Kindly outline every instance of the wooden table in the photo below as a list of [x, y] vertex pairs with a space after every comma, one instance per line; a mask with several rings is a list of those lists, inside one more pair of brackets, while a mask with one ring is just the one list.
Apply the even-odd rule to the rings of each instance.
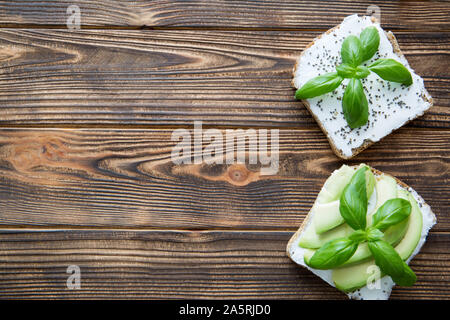
[[[371, 1], [221, 1], [217, 0], [177, 1], [68, 1], [0, 1], [0, 298], [262, 298], [303, 299], [320, 298], [345, 299], [344, 295], [290, 261], [284, 252], [287, 241], [305, 217], [327, 176], [344, 163], [332, 153], [327, 140], [303, 105], [294, 99], [290, 73], [296, 58], [312, 39], [352, 13], [364, 14]], [[449, 175], [450, 133], [449, 57], [450, 53], [450, 4], [444, 1], [376, 1], [381, 10], [382, 27], [394, 32], [411, 66], [421, 75], [436, 104], [430, 111], [346, 163], [353, 164], [363, 162], [394, 175], [416, 189], [432, 207], [439, 219], [421, 253], [411, 263], [419, 279], [414, 288], [395, 287], [391, 298], [450, 299], [450, 196]], [[171, 160], [171, 133], [178, 128], [192, 128], [194, 119], [211, 128], [278, 128], [280, 132], [280, 170], [276, 176], [254, 177], [255, 168], [241, 166], [175, 165]], [[66, 27], [68, 5], [77, 4], [81, 11], [81, 30], [70, 31]], [[81, 270], [81, 290], [69, 290], [66, 285], [68, 265], [78, 265]]]

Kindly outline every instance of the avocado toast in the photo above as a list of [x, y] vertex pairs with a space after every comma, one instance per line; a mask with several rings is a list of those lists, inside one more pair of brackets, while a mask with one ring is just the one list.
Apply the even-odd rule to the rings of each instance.
[[[330, 269], [316, 269], [311, 266], [311, 260], [317, 251], [334, 240], [342, 239], [356, 233], [343, 217], [341, 202], [343, 193], [354, 178], [359, 170], [368, 166], [348, 166], [344, 165], [328, 178], [320, 192], [312, 208], [299, 229], [290, 240], [287, 246], [287, 253], [294, 262], [308, 269], [331, 285], [346, 293], [350, 299], [388, 299], [392, 289], [395, 284], [391, 277], [381, 272], [377, 286], [372, 286], [372, 269], [380, 263], [374, 261], [374, 257], [370, 242], [361, 241], [347, 260], [341, 263], [338, 267]], [[367, 228], [370, 229], [375, 223], [377, 212], [382, 211], [383, 204], [397, 200], [408, 204], [409, 209], [408, 216], [401, 221], [383, 229], [382, 240], [392, 246], [406, 264], [419, 252], [431, 227], [436, 223], [436, 219], [430, 208], [414, 190], [399, 180], [372, 168], [365, 173], [365, 190], [367, 194]]]

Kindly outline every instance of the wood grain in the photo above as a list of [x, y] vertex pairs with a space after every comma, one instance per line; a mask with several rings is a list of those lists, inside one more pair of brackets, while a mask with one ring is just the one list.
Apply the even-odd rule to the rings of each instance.
[[[201, 298], [346, 299], [344, 295], [290, 261], [285, 253], [286, 243], [303, 220], [328, 175], [344, 163], [333, 154], [323, 134], [305, 108], [292, 97], [291, 70], [299, 54], [315, 36], [337, 24], [350, 13], [364, 14], [373, 1], [278, 1], [160, 0], [50, 1], [0, 1], [0, 299], [17, 298]], [[450, 47], [450, 6], [448, 1], [402, 1], [384, 0], [375, 2], [381, 9], [382, 28], [395, 31], [400, 45], [412, 67], [421, 75], [436, 104], [429, 112], [360, 154], [346, 164], [366, 163], [395, 176], [411, 186], [429, 203], [439, 219], [421, 253], [411, 263], [420, 281], [412, 288], [395, 287], [392, 299], [450, 299], [450, 216], [450, 129], [449, 61]], [[259, 165], [176, 165], [170, 159], [172, 130], [182, 127], [192, 130], [193, 120], [202, 120], [205, 126], [222, 128], [280, 128], [280, 168], [276, 175], [260, 176]], [[67, 7], [74, 4], [80, 5], [82, 31], [66, 31]], [[81, 266], [82, 288], [76, 291], [66, 289], [67, 265]]]
[[[291, 127], [317, 126], [304, 106], [294, 99], [294, 90], [291, 86], [292, 68], [298, 55], [319, 32], [289, 32], [181, 31], [87, 30], [74, 33], [62, 30], [35, 30], [1, 29], [0, 34], [0, 105], [1, 109], [0, 125], [78, 126], [119, 125], [191, 125], [193, 120], [202, 120], [205, 124], [227, 126]], [[450, 97], [448, 93], [450, 36], [441, 33], [423, 34], [397, 33], [399, 42], [413, 68], [424, 78], [426, 86], [435, 100], [435, 105], [425, 116], [409, 125], [417, 127], [448, 128], [450, 119]]]
[[[285, 252], [286, 244], [293, 232], [223, 232], [219, 231], [197, 232], [165, 231], [63, 230], [12, 230], [0, 232], [0, 298], [30, 298], [34, 299], [51, 298], [167, 298], [196, 298], [207, 299], [228, 298], [316, 299], [347, 299], [344, 294], [331, 287], [308, 271], [291, 262]], [[450, 237], [449, 233], [432, 233], [419, 254], [412, 261], [411, 265], [419, 279], [413, 287], [394, 287], [391, 299], [447, 299], [450, 295], [450, 282], [449, 253]], [[66, 271], [69, 265], [79, 265], [81, 272], [81, 290], [68, 290], [65, 285], [69, 275]]]
[[[263, 230], [296, 230], [308, 211], [327, 177], [343, 163], [332, 152], [326, 139], [318, 128], [298, 130], [280, 130], [279, 172], [274, 176], [261, 176], [260, 165], [174, 164], [171, 159], [171, 151], [176, 142], [171, 141], [172, 129], [141, 130], [75, 129], [70, 130], [28, 129], [0, 129], [0, 225], [37, 226], [130, 227], [190, 229], [232, 228]], [[450, 131], [402, 128], [347, 163], [356, 164], [363, 162], [397, 177], [414, 188], [432, 207], [439, 220], [436, 230], [450, 232], [448, 212], [450, 195], [449, 174]]]
[[101, 1], [87, 0], [75, 2], [71, 0], [49, 1], [40, 1], [21, 0], [17, 1], [0, 1], [0, 26], [21, 26], [29, 24], [37, 26], [65, 26], [68, 15], [66, 11], [68, 6], [75, 4], [79, 5], [81, 12], [81, 23], [83, 27], [160, 27], [259, 28], [278, 29], [282, 28], [327, 29], [341, 22], [343, 18], [351, 14], [365, 15], [368, 7], [375, 4], [379, 7], [383, 26], [393, 29], [448, 31], [450, 27], [449, 19], [450, 7], [447, 1], [397, 1], [393, 0], [373, 1], [353, 1], [349, 0], [329, 1], [310, 1], [280, 0], [251, 1], [189, 0], [119, 1], [107, 0]]

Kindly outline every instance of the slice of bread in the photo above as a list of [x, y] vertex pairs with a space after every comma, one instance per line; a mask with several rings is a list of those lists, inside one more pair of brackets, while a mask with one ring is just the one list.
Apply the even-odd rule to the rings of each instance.
[[[287, 255], [296, 263], [308, 269], [330, 285], [335, 287], [331, 276], [333, 271], [329, 270], [319, 270], [310, 268], [304, 261], [303, 254], [305, 250], [299, 246], [299, 241], [302, 234], [311, 224], [313, 216], [312, 212], [310, 211], [296, 233], [292, 236], [287, 245]], [[425, 202], [416, 191], [401, 181], [394, 177], [397, 183], [397, 187], [409, 191], [413, 196], [417, 202], [422, 213], [423, 221], [421, 236], [420, 240], [411, 256], [408, 258], [407, 263], [409, 264], [413, 257], [418, 253], [425, 242], [429, 231], [436, 222], [436, 218], [430, 207]], [[347, 294], [349, 298], [361, 300], [387, 300], [389, 297], [393, 287], [395, 284], [389, 276], [385, 276], [380, 280], [380, 289], [370, 289], [366, 286]], [[376, 178], [385, 174], [371, 167], [371, 169]], [[351, 166], [355, 171], [360, 166]]]
[[345, 18], [341, 24], [329, 30], [315, 39], [301, 54], [294, 67], [292, 85], [297, 89], [314, 77], [329, 72], [335, 72], [335, 67], [341, 63], [340, 51], [343, 40], [350, 34], [358, 36], [365, 27], [374, 26], [378, 29], [380, 37], [380, 44], [378, 52], [369, 60], [363, 64], [367, 66], [379, 58], [390, 58], [399, 61], [409, 69], [413, 78], [413, 84], [409, 87], [381, 79], [373, 72], [366, 78], [362, 80], [369, 106], [369, 119], [367, 124], [359, 128], [352, 130], [345, 121], [342, 110], [342, 98], [348, 79], [344, 79], [343, 83], [333, 92], [317, 97], [303, 100], [304, 104], [315, 119], [327, 137], [335, 154], [344, 159], [348, 159], [354, 156], [408, 122], [420, 116], [432, 106], [432, 99], [425, 88], [421, 77], [414, 73], [400, 49], [394, 35], [390, 32], [384, 32], [374, 17], [352, 15]]

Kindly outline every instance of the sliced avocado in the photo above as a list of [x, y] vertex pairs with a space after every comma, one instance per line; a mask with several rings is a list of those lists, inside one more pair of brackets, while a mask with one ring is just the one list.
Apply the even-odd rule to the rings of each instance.
[[[407, 198], [410, 202], [412, 206], [412, 210], [409, 218], [404, 221], [408, 221], [406, 232], [400, 242], [395, 247], [395, 249], [404, 260], [408, 259], [414, 251], [420, 239], [422, 230], [422, 214], [416, 201], [412, 194], [405, 190], [399, 190], [398, 196], [402, 198]], [[345, 292], [351, 292], [366, 285], [368, 277], [371, 275], [366, 272], [369, 266], [374, 264], [374, 260], [372, 259], [359, 264], [349, 265], [334, 269], [332, 272], [332, 278], [337, 288]], [[308, 255], [310, 259], [315, 252], [311, 249]], [[397, 228], [401, 223], [392, 227], [391, 228]], [[386, 233], [390, 228], [385, 233], [386, 238]]]
[[354, 169], [346, 165], [342, 165], [338, 170], [334, 171], [331, 175], [326, 181], [324, 185], [317, 198], [317, 203], [327, 203], [332, 202], [339, 199], [345, 186], [348, 184], [355, 171]]
[[[377, 201], [376, 208], [379, 208], [386, 201], [397, 197], [397, 189], [398, 191], [396, 180], [390, 177], [391, 176], [382, 175], [376, 183]], [[402, 239], [406, 232], [408, 224], [408, 218], [400, 223], [394, 226], [388, 228], [385, 232], [384, 240], [388, 242], [393, 245], [397, 244]], [[368, 247], [367, 243], [361, 243], [358, 247], [357, 251], [354, 254], [349, 260], [344, 263], [344, 265], [351, 265], [361, 261], [367, 259], [372, 255]], [[372, 215], [368, 215], [368, 226], [372, 225]]]
[[385, 230], [383, 239], [387, 242], [389, 243], [393, 246], [395, 246], [400, 243], [400, 242], [404, 237], [409, 227], [409, 225], [410, 219], [408, 218], [403, 221], [393, 226], [392, 226]]
[[[397, 224], [388, 228], [384, 231], [384, 235], [383, 239], [390, 244], [395, 247], [404, 237], [408, 229], [409, 225], [410, 217]], [[367, 243], [361, 243], [353, 256], [349, 260], [344, 263], [344, 266], [354, 264], [370, 257], [371, 253], [368, 247]], [[383, 199], [392, 199], [398, 197], [408, 200], [408, 194], [403, 193], [402, 190], [398, 190], [397, 185], [395, 189], [391, 188], [386, 188], [376, 193], [380, 195], [379, 197], [383, 202]], [[372, 223], [371, 215], [369, 219], [368, 225], [370, 226]], [[381, 206], [383, 203], [379, 204], [377, 200], [377, 207]]]
[[356, 251], [351, 258], [344, 263], [343, 266], [347, 265], [351, 265], [362, 261], [370, 257], [371, 255], [371, 253], [366, 242], [364, 242], [359, 244], [357, 249]]
[[379, 207], [380, 207], [388, 200], [396, 198], [398, 194], [397, 195], [398, 190], [396, 180], [391, 177], [383, 174], [377, 178], [376, 183], [376, 203], [375, 208], [372, 213], [367, 215], [367, 226], [372, 225], [372, 217]]
[[316, 233], [314, 223], [314, 219], [306, 230], [302, 234], [299, 241], [299, 245], [304, 248], [318, 249], [327, 242], [339, 238], [348, 236], [354, 231], [348, 224], [344, 223], [337, 227], [326, 232], [320, 234]]
[[339, 207], [340, 201], [336, 200], [329, 203], [319, 204], [321, 203], [316, 203], [312, 210], [314, 215], [313, 220], [315, 228], [315, 232], [319, 234], [323, 233], [332, 229], [344, 223], [344, 220], [340, 213]]
[[[391, 244], [391, 245], [396, 246], [404, 237], [409, 227], [410, 220], [411, 220], [409, 216], [408, 218], [397, 224], [388, 228], [384, 231], [384, 240]], [[409, 201], [408, 192], [405, 190], [401, 189], [397, 189], [397, 197], [400, 198], [404, 199]]]
[[[376, 207], [377, 209], [383, 205], [387, 200], [393, 199], [399, 197], [409, 201], [408, 194], [403, 192], [405, 190], [399, 190], [396, 183], [395, 179], [389, 176], [382, 175], [377, 182], [377, 202]], [[391, 227], [387, 228], [384, 232], [384, 240], [388, 242], [394, 246], [403, 238], [408, 228], [409, 218]], [[372, 225], [372, 217], [376, 210], [372, 214], [368, 216], [367, 226]]]
[[[401, 242], [405, 235], [408, 229], [409, 223], [409, 218], [395, 225], [388, 228], [384, 233], [383, 239], [387, 242], [394, 246]], [[370, 257], [371, 257], [371, 253], [366, 242], [359, 244], [359, 245], [357, 250], [352, 257], [343, 264], [343, 266], [347, 265], [351, 265], [357, 263]]]
[[370, 169], [366, 171], [366, 183], [367, 199], [370, 199], [373, 192], [375, 188], [376, 180], [374, 175]]
[[[346, 165], [341, 166], [338, 170], [334, 171], [330, 177], [326, 181], [324, 185], [317, 198], [319, 203], [325, 203], [332, 202], [339, 199], [342, 194], [344, 188], [350, 181], [352, 177], [356, 170], [365, 165], [361, 164], [357, 169], [353, 168]], [[374, 176], [371, 170], [366, 170], [366, 186], [368, 198], [370, 198], [374, 190], [376, 181]]]
[[[377, 182], [377, 203], [376, 207], [380, 207], [386, 200], [392, 199], [397, 197], [397, 185], [394, 179], [383, 174]], [[408, 218], [400, 223], [387, 229], [385, 233], [384, 239], [391, 244], [395, 246], [404, 236], [408, 227]], [[367, 243], [361, 243], [358, 247], [358, 249], [350, 259], [343, 264], [346, 265], [351, 265], [357, 263], [370, 257], [371, 253], [368, 247]], [[351, 234], [353, 230], [346, 224], [341, 224], [344, 226], [348, 226], [350, 229], [347, 234], [336, 233], [336, 237], [331, 237], [332, 234], [326, 238], [328, 241]], [[321, 246], [315, 246], [320, 242], [316, 240], [315, 242], [306, 240], [306, 246], [301, 246], [306, 248], [315, 249], [319, 248]], [[314, 236], [312, 231], [308, 230], [311, 234], [307, 235], [306, 238], [312, 240]], [[325, 209], [322, 213], [323, 217], [318, 218], [327, 220], [326, 215], [327, 213]], [[371, 214], [368, 218], [368, 225], [371, 226]], [[383, 203], [379, 203], [378, 199], [384, 202]], [[337, 231], [340, 227], [333, 229]], [[322, 235], [316, 235], [317, 238]], [[307, 257], [304, 260], [309, 261]], [[327, 214], [331, 214], [329, 210]], [[367, 172], [372, 172], [368, 170]], [[316, 231], [317, 233], [317, 226]]]
[[[375, 265], [375, 261], [372, 259], [365, 262], [356, 265], [343, 267], [332, 270], [332, 279], [336, 287], [340, 290], [346, 292], [351, 292], [362, 287], [366, 285], [369, 278], [372, 274], [368, 272], [369, 270], [368, 268]], [[380, 275], [383, 276], [383, 274]]]
[[[359, 244], [358, 248], [352, 257], [342, 265], [342, 267], [347, 266], [358, 264], [360, 264], [362, 260], [368, 259], [371, 255], [370, 251], [368, 247], [367, 243], [362, 243], [360, 244]], [[309, 249], [304, 252], [304, 260], [308, 265], [309, 261], [316, 251], [317, 250], [313, 249], [307, 248]]]
[[403, 191], [408, 194], [409, 200], [412, 206], [411, 213], [409, 219], [409, 225], [405, 235], [395, 248], [403, 260], [407, 260], [411, 255], [414, 251], [417, 246], [421, 237], [422, 230], [423, 224], [423, 220], [422, 213], [415, 199], [411, 193], [407, 191]]
[[386, 202], [386, 201], [397, 197], [397, 189], [398, 191], [396, 180], [388, 175], [384, 175], [384, 174], [377, 178], [376, 184], [377, 200], [377, 204], [374, 212]]
[[[368, 247], [367, 243], [363, 243], [359, 244], [358, 248], [352, 257], [342, 265], [345, 266], [354, 264], [359, 263], [363, 260], [369, 258], [371, 255], [370, 251]], [[317, 250], [313, 249], [310, 248], [304, 252], [304, 259], [307, 264], [308, 264], [310, 259], [314, 254]]]
[[[393, 247], [400, 243], [406, 234], [409, 226], [409, 218], [401, 222], [396, 225], [390, 227], [384, 232], [385, 234], [383, 238], [386, 242], [390, 243]], [[351, 258], [344, 263], [343, 266], [356, 264], [362, 261], [371, 257], [371, 253], [366, 242], [359, 244], [358, 248]], [[330, 236], [330, 240], [338, 238], [331, 238]]]

